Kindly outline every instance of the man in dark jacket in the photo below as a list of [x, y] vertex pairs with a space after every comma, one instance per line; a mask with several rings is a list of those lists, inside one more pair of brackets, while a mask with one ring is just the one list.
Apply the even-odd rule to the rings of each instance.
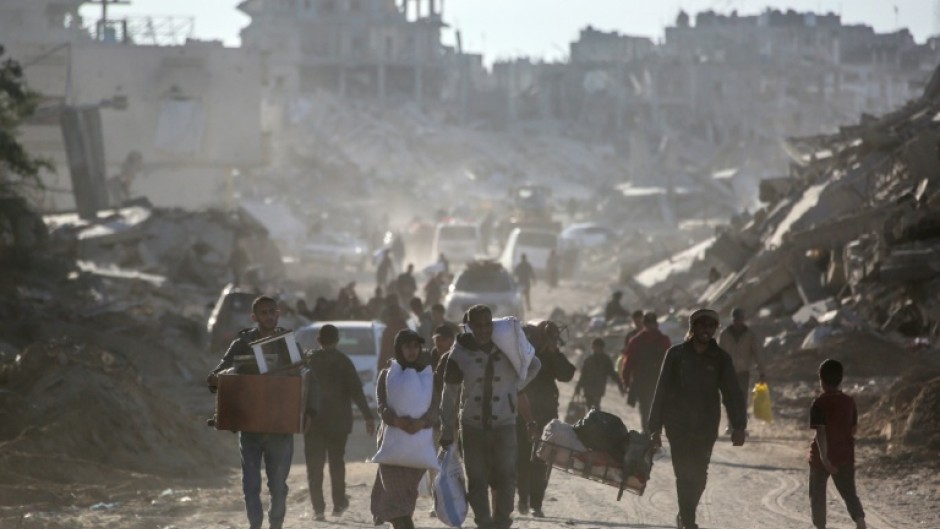
[[[271, 529], [281, 529], [286, 512], [287, 484], [293, 453], [293, 434], [239, 432], [239, 445], [241, 456], [243, 476], [242, 485], [250, 529], [261, 529], [264, 515], [260, 494], [262, 460], [265, 467], [271, 499], [268, 515]], [[252, 356], [253, 352], [250, 343], [289, 332], [277, 326], [279, 315], [278, 305], [275, 299], [262, 295], [252, 302], [252, 320], [257, 323], [256, 327], [242, 330], [231, 344], [220, 362], [206, 379], [210, 391], [215, 392], [218, 385], [218, 373], [235, 365], [236, 356]], [[281, 340], [263, 346], [265, 354], [277, 354], [277, 363], [268, 367], [273, 368], [291, 365], [287, 344]], [[308, 382], [308, 398], [306, 414], [313, 417], [317, 415], [319, 390], [315, 376], [311, 373]], [[257, 373], [259, 368], [238, 366], [238, 373]]]
[[670, 444], [679, 506], [677, 525], [680, 529], [697, 529], [696, 509], [706, 485], [708, 465], [717, 436], [721, 416], [720, 405], [723, 400], [732, 424], [732, 444], [739, 447], [745, 443], [747, 420], [743, 394], [737, 382], [731, 357], [713, 340], [720, 319], [714, 310], [700, 309], [690, 314], [690, 327], [685, 341], [669, 349], [664, 360], [655, 393], [649, 420], [649, 428], [654, 446], [661, 445], [661, 431], [664, 427]]
[[366, 433], [371, 436], [375, 433], [375, 422], [363, 391], [361, 380], [355, 367], [350, 358], [337, 349], [340, 334], [335, 326], [327, 324], [319, 329], [317, 340], [321, 348], [307, 353], [307, 362], [312, 372], [317, 373], [321, 386], [320, 413], [315, 417], [308, 417], [305, 423], [304, 441], [309, 489], [315, 518], [320, 521], [325, 520], [325, 502], [323, 494], [324, 463], [328, 460], [329, 466], [334, 516], [338, 516], [348, 508], [348, 501], [345, 494], [345, 466], [344, 457], [347, 440], [352, 430], [353, 421], [351, 405], [354, 401], [365, 420]]
[[642, 427], [644, 432], [648, 431], [648, 420], [653, 398], [664, 357], [671, 344], [669, 338], [659, 331], [656, 313], [648, 312], [643, 316], [643, 330], [630, 340], [625, 351], [625, 362], [621, 375], [624, 387], [629, 387], [628, 404], [634, 408], [639, 402], [639, 407]]
[[618, 386], [622, 396], [624, 392], [624, 386], [619, 375], [616, 371], [610, 357], [605, 351], [605, 341], [600, 338], [595, 338], [592, 342], [592, 354], [586, 358], [582, 367], [581, 375], [574, 391], [575, 395], [583, 392], [587, 409], [594, 408], [601, 410], [600, 402], [605, 394], [608, 379], [614, 381]]
[[527, 425], [520, 415], [517, 423], [518, 445], [519, 452], [517, 460], [518, 486], [518, 511], [522, 514], [527, 513], [531, 507], [532, 516], [539, 518], [543, 517], [542, 507], [545, 491], [548, 485], [549, 469], [543, 461], [537, 458], [532, 458], [532, 444], [547, 423], [558, 417], [559, 393], [556, 381], [569, 382], [573, 377], [576, 369], [559, 349], [559, 345], [563, 345], [558, 327], [554, 322], [544, 321], [536, 327], [528, 327], [530, 340], [536, 348], [536, 356], [541, 364], [541, 368], [535, 378], [522, 393], [528, 400], [531, 420]]

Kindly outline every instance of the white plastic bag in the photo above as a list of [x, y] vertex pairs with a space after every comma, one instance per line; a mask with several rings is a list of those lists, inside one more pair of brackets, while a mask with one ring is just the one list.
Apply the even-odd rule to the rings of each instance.
[[[371, 460], [374, 463], [422, 469], [438, 470], [438, 463], [436, 455], [432, 429], [427, 427], [414, 434], [409, 434], [403, 430], [386, 424], [380, 447]], [[396, 361], [392, 360], [386, 380], [387, 404], [400, 417], [419, 418], [425, 414], [430, 406], [433, 390], [433, 373], [429, 365], [419, 372], [412, 369], [403, 369]]]
[[468, 512], [468, 505], [466, 497], [466, 488], [462, 462], [456, 450], [455, 445], [451, 445], [441, 451], [439, 460], [441, 470], [434, 482], [434, 499], [435, 511], [438, 519], [448, 526], [458, 528], [465, 522]]
[[493, 319], [493, 329], [492, 340], [508, 359], [519, 377], [520, 391], [527, 376], [529, 366], [535, 354], [535, 349], [525, 336], [521, 322], [515, 316]]

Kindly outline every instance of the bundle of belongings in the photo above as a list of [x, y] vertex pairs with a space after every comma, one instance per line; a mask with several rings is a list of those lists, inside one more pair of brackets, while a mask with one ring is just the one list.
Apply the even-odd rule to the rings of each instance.
[[648, 436], [636, 431], [629, 431], [621, 420], [615, 415], [593, 409], [573, 426], [555, 419], [546, 426], [536, 449], [536, 456], [557, 469], [618, 488], [618, 502], [624, 490], [639, 495], [643, 495], [652, 467], [652, 458], [655, 451]]

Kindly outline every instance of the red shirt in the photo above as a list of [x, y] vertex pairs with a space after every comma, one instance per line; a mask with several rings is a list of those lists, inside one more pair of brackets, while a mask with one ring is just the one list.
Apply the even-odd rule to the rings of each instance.
[[[825, 426], [827, 445], [827, 454], [830, 462], [836, 467], [840, 467], [854, 464], [854, 437], [852, 431], [857, 424], [857, 411], [854, 399], [838, 390], [824, 392], [813, 401], [810, 411], [810, 427]], [[818, 445], [815, 437], [810, 448], [809, 462], [815, 467], [822, 468]]]

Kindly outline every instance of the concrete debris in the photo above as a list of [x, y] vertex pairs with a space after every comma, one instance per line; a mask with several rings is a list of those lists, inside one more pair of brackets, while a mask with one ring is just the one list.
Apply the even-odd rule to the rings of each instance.
[[[940, 69], [921, 98], [882, 118], [869, 117], [856, 126], [842, 128], [836, 135], [789, 139], [786, 151], [793, 161], [790, 177], [770, 180], [764, 187], [765, 206], [743, 224], [720, 229], [717, 237], [657, 264], [637, 275], [648, 291], [659, 292], [667, 284], [683, 283], [686, 296], [668, 300], [672, 304], [698, 304], [711, 306], [726, 314], [736, 306], [767, 317], [787, 317], [800, 326], [828, 325], [814, 329], [806, 338], [809, 347], [842, 328], [868, 328], [909, 339], [920, 339], [940, 347], [940, 322], [934, 308], [940, 296], [940, 193], [940, 157], [936, 151], [940, 134], [940, 124], [934, 118], [940, 110]], [[668, 274], [694, 250], [697, 259], [677, 273]]]
[[[45, 220], [53, 239], [71, 249], [84, 270], [114, 275], [129, 274], [139, 277], [162, 277], [177, 283], [185, 283], [217, 289], [243, 276], [253, 266], [262, 267], [274, 280], [283, 274], [283, 265], [278, 250], [268, 238], [268, 232], [260, 222], [243, 210], [227, 213], [217, 210], [190, 212], [179, 209], [154, 208], [148, 205], [137, 205], [99, 212], [95, 221], [84, 220], [75, 214], [46, 215]], [[247, 260], [247, 255], [264, 257], [264, 263]]]

